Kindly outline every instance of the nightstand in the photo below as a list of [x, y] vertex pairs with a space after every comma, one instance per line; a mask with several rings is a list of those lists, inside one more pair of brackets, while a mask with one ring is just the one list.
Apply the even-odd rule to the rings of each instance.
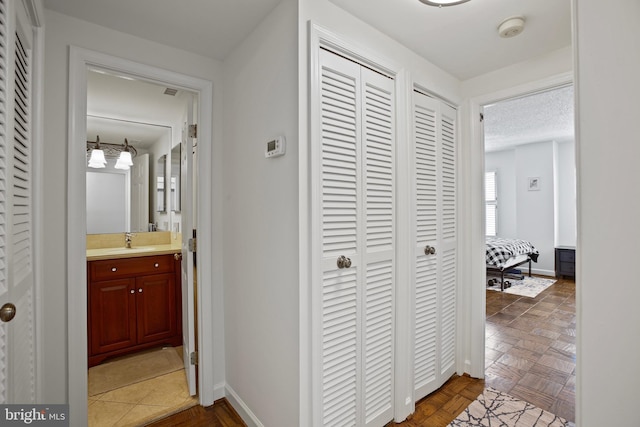
[[567, 246], [559, 246], [555, 248], [555, 277], [560, 278], [565, 276], [569, 276], [575, 279], [575, 247]]

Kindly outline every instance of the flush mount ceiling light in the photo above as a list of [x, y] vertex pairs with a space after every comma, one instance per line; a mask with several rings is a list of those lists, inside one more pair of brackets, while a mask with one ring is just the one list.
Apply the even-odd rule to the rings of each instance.
[[458, 5], [469, 1], [471, 0], [418, 0], [421, 2], [427, 5], [439, 7], [442, 7]]
[[525, 19], [519, 15], [515, 17], [511, 17], [504, 20], [499, 24], [498, 28], [498, 32], [501, 38], [509, 38], [514, 37], [520, 34], [524, 29]]

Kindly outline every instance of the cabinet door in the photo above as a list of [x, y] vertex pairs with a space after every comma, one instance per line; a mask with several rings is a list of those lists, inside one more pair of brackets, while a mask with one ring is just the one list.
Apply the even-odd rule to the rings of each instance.
[[91, 330], [90, 355], [98, 354], [125, 348], [136, 344], [136, 296], [134, 292], [135, 279], [120, 279], [115, 280], [91, 283], [89, 291], [89, 311]]
[[137, 336], [139, 344], [170, 338], [177, 334], [176, 295], [175, 276], [172, 272], [166, 274], [162, 274], [138, 277], [135, 282], [136, 290], [135, 288], [137, 312]]

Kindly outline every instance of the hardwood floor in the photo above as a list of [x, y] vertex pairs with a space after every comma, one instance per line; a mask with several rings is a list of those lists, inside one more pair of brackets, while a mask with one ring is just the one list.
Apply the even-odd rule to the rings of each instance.
[[[441, 388], [418, 402], [415, 413], [399, 425], [391, 421], [387, 426], [416, 427], [420, 426], [445, 427], [460, 413], [488, 386], [510, 394], [571, 421], [575, 420], [574, 410], [575, 404], [575, 282], [571, 280], [559, 280], [535, 298], [524, 297], [487, 290], [486, 361], [486, 380], [474, 379], [466, 375], [453, 377]], [[241, 427], [245, 425], [226, 400], [222, 399], [209, 408], [195, 407], [150, 425], [154, 427], [187, 426]]]
[[571, 421], [575, 421], [576, 316], [575, 307], [575, 282], [571, 280], [559, 280], [535, 298], [522, 297], [487, 290], [487, 310], [485, 364], [486, 385], [510, 394]]

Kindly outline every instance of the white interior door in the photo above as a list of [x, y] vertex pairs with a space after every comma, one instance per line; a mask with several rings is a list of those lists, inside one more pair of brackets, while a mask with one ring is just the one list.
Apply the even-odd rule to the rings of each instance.
[[[32, 48], [32, 32], [22, 1], [0, 2], [0, 61], [3, 65], [0, 69], [0, 270], [0, 303], [5, 321], [0, 322], [0, 403], [30, 403], [35, 401], [35, 354], [33, 244], [33, 189], [32, 104], [32, 69], [33, 65]], [[4, 316], [12, 311], [14, 305], [15, 316], [10, 320]]]
[[414, 344], [414, 397], [416, 401], [439, 388], [455, 371], [456, 290], [456, 171], [456, 110], [439, 100], [415, 91], [413, 97], [413, 201], [413, 220], [415, 232], [414, 263], [415, 303]]
[[183, 354], [184, 365], [190, 394], [196, 395], [196, 360], [192, 360], [192, 354], [197, 355], [197, 350], [195, 332], [195, 297], [194, 280], [196, 271], [194, 262], [195, 252], [190, 249], [190, 240], [193, 236], [194, 225], [193, 216], [193, 162], [194, 138], [190, 136], [189, 126], [195, 123], [193, 109], [193, 101], [191, 98], [187, 103], [182, 132], [181, 155], [181, 170], [180, 185], [182, 232], [182, 304]]
[[320, 168], [319, 175], [312, 177], [319, 180], [320, 198], [316, 203], [320, 214], [314, 225], [320, 233], [321, 244], [318, 253], [321, 260], [320, 294], [315, 296], [319, 310], [319, 338], [318, 347], [321, 359], [317, 367], [321, 414], [317, 425], [381, 426], [387, 424], [393, 417], [394, 376], [395, 258], [395, 134], [394, 81], [389, 78], [342, 57], [323, 50], [320, 54], [320, 117], [321, 145], [315, 161]]

